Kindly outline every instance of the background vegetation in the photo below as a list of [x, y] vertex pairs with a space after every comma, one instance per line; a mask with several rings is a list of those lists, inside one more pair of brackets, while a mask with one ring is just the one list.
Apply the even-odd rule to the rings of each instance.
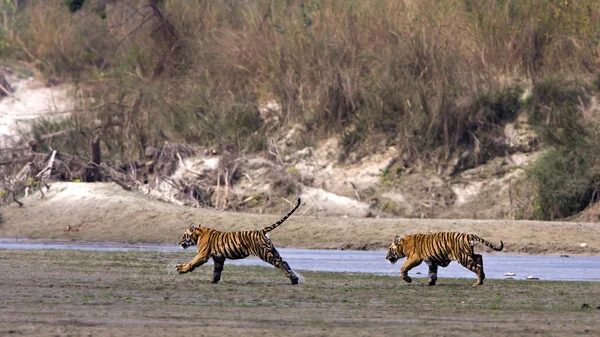
[[[581, 108], [598, 89], [594, 83], [600, 63], [600, 2], [592, 0], [427, 0], [413, 1], [380, 0], [192, 1], [180, 0], [82, 1], [48, 1], [0, 0], [3, 21], [0, 31], [0, 58], [32, 62], [47, 78], [78, 82], [83, 96], [95, 99], [59, 126], [49, 123], [37, 126], [40, 135], [58, 128], [70, 129], [74, 136], [65, 140], [72, 153], [86, 153], [88, 140], [99, 133], [112, 159], [143, 157], [145, 147], [169, 141], [232, 147], [246, 151], [265, 150], [268, 138], [280, 132], [282, 127], [300, 122], [307, 131], [298, 145], [329, 136], [339, 136], [346, 152], [368, 145], [396, 144], [403, 153], [434, 161], [447, 160], [454, 152], [477, 147], [489, 148], [487, 140], [502, 129], [504, 122], [513, 121], [520, 109], [526, 109], [545, 146], [551, 147], [530, 175], [538, 190], [535, 218], [563, 217], [586, 206], [594, 197], [598, 181], [596, 152], [597, 132], [581, 120]], [[259, 105], [274, 100], [282, 106], [278, 118], [268, 122], [259, 115]], [[533, 86], [532, 95], [522, 98], [525, 86]]]

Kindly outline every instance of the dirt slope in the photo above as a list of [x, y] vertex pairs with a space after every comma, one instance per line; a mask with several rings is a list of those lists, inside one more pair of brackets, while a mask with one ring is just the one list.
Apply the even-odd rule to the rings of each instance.
[[30, 71], [23, 69], [12, 69], [0, 66], [0, 73], [3, 73], [14, 91], [11, 95], [0, 100], [0, 147], [11, 147], [17, 144], [23, 138], [29, 139], [31, 135], [31, 122], [36, 119], [41, 119], [59, 118], [67, 115], [73, 110], [75, 103], [73, 98], [74, 86], [70, 84], [62, 84], [52, 87], [47, 86], [40, 80], [30, 76]]
[[[137, 193], [129, 193], [113, 183], [86, 184], [82, 183], [54, 183], [45, 198], [40, 200], [38, 193], [25, 199], [25, 207], [19, 208], [14, 204], [3, 206], [4, 224], [0, 226], [0, 236], [98, 241], [111, 240], [134, 242], [176, 243], [182, 233], [190, 222], [201, 223], [212, 228], [229, 231], [254, 229], [262, 227], [278, 220], [279, 216], [224, 212], [193, 208], [164, 203]], [[299, 216], [303, 212], [304, 204], [294, 216], [271, 234], [277, 246], [284, 247], [338, 249], [384, 249], [396, 234], [405, 235], [411, 233], [437, 231], [458, 231], [475, 233], [495, 243], [505, 241], [505, 252], [543, 254], [596, 254], [600, 252], [600, 224], [586, 223], [494, 220], [388, 219]], [[586, 243], [588, 247], [580, 247], [580, 243]]]

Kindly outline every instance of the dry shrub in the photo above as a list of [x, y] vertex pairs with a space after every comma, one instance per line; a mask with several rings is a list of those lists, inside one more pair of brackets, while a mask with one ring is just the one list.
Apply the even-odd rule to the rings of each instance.
[[169, 177], [179, 168], [179, 161], [192, 156], [196, 154], [196, 150], [194, 147], [184, 144], [164, 144], [150, 154], [152, 166], [153, 164], [152, 172], [160, 177]]
[[111, 58], [109, 52], [115, 48], [112, 40], [107, 38], [108, 30], [101, 18], [93, 13], [71, 14], [64, 5], [62, 1], [36, 1], [26, 5], [26, 12], [21, 19], [26, 22], [27, 27], [19, 41], [22, 48], [29, 58], [37, 64], [40, 69], [49, 75], [72, 76], [79, 78], [80, 73], [93, 67], [95, 69], [103, 69], [108, 66]]

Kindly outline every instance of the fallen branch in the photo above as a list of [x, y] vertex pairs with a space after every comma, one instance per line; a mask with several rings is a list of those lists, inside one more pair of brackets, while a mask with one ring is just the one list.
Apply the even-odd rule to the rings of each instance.
[[50, 172], [53, 166], [53, 165], [57, 151], [55, 150], [53, 150], [52, 154], [45, 168], [36, 175], [36, 178], [42, 177], [42, 175], [45, 175], [47, 178], [50, 174]]

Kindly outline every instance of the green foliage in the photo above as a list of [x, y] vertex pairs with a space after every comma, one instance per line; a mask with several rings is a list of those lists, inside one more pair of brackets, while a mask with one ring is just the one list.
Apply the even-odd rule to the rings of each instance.
[[39, 182], [33, 177], [28, 177], [26, 180], [26, 187], [30, 187], [33, 188], [38, 186], [39, 184]]
[[396, 163], [382, 171], [380, 179], [383, 184], [393, 185], [398, 184], [401, 180], [407, 168], [401, 163]]
[[600, 158], [596, 152], [600, 145], [600, 137], [596, 132], [598, 126], [594, 123], [584, 121], [581, 112], [581, 106], [586, 104], [586, 86], [578, 81], [552, 77], [537, 83], [533, 90], [530, 112], [530, 122], [540, 134], [542, 142], [551, 148], [535, 164], [528, 176], [537, 186], [533, 217], [540, 219], [554, 219], [567, 217], [583, 210], [592, 201], [596, 198], [596, 192], [600, 184]]
[[538, 219], [549, 220], [564, 218], [577, 213], [586, 208], [593, 199], [600, 184], [599, 162], [595, 157], [591, 148], [587, 148], [583, 151], [580, 149], [576, 150], [560, 147], [548, 151], [537, 161], [529, 174], [536, 184], [537, 190], [537, 196], [534, 206], [534, 217]]
[[292, 175], [297, 175], [299, 174], [299, 170], [295, 167], [289, 167], [285, 170]]
[[[63, 119], [37, 119], [32, 125], [33, 136], [39, 142], [36, 146], [36, 151], [44, 153], [51, 152], [50, 148], [58, 149], [62, 152], [68, 153], [74, 155], [86, 156], [89, 151], [89, 139], [91, 139], [91, 129], [78, 124], [76, 116], [71, 116]], [[68, 130], [66, 137], [59, 137], [45, 141], [41, 141], [41, 136], [52, 134], [63, 130]]]
[[480, 97], [478, 99], [476, 106], [479, 106], [482, 110], [482, 117], [484, 118], [486, 126], [495, 126], [507, 122], [513, 121], [516, 117], [522, 105], [519, 99], [523, 92], [520, 86], [513, 87], [508, 87], [494, 92], [486, 93]]

